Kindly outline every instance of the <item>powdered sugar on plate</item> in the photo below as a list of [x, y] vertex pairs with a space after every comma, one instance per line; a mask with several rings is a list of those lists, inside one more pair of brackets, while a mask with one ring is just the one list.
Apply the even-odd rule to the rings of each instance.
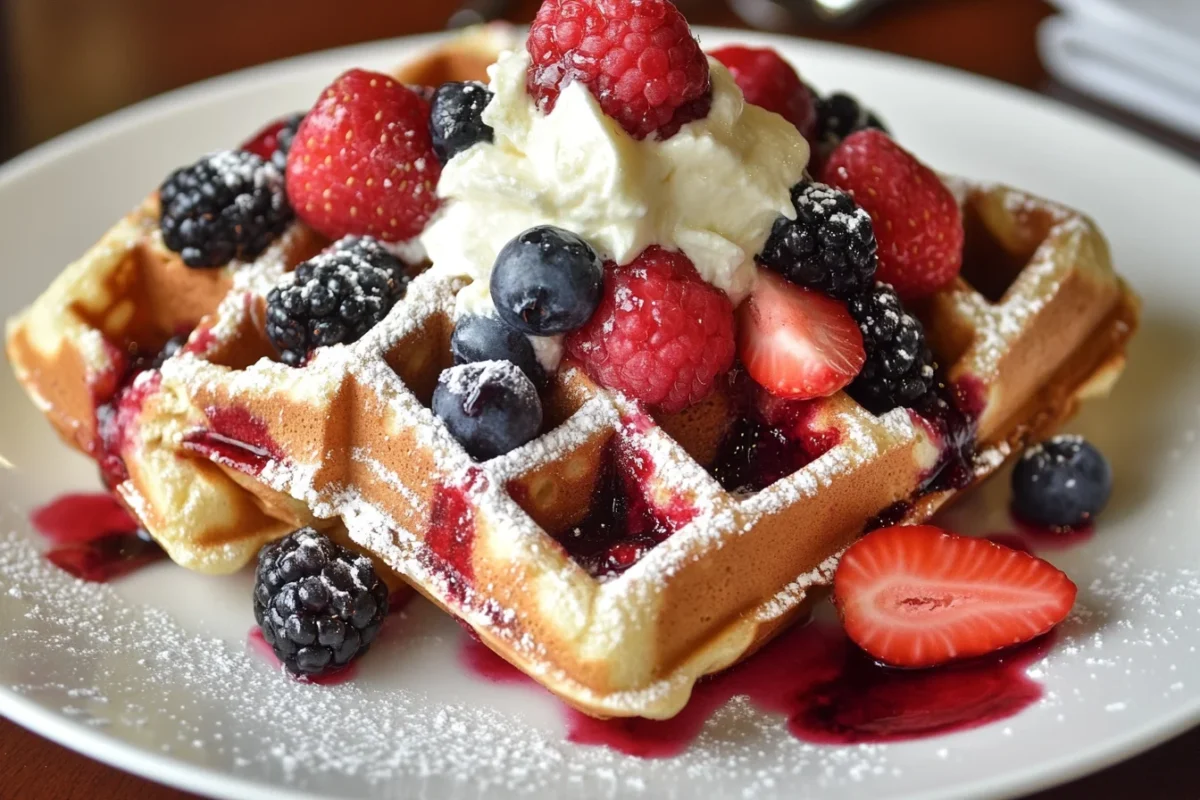
[[[684, 756], [651, 762], [566, 742], [557, 705], [537, 689], [482, 684], [454, 668], [453, 651], [463, 635], [444, 616], [419, 602], [388, 626], [355, 682], [327, 687], [296, 683], [248, 653], [240, 643], [197, 632], [199, 613], [183, 619], [124, 598], [122, 589], [75, 581], [41, 560], [28, 534], [14, 531], [0, 537], [0, 643], [8, 656], [2, 669], [13, 691], [118, 739], [255, 782], [266, 781], [304, 792], [359, 796], [517, 797], [522, 796], [667, 796], [675, 788], [704, 786], [710, 797], [848, 797], [877, 792], [917, 767], [907, 752], [921, 745], [833, 747], [806, 744], [788, 736], [782, 720], [736, 699], [715, 714]], [[1041, 704], [1002, 725], [939, 740], [936, 751], [942, 775], [970, 771], [971, 753], [981, 746], [1012, 748], [1037, 741], [1038, 733], [1097, 717], [1119, 721], [1135, 707], [1136, 694], [1114, 695], [1112, 686], [1150, 684], [1169, 703], [1193, 695], [1194, 642], [1200, 641], [1200, 570], [1140, 568], [1135, 560], [1106, 552], [1089, 559], [1097, 577], [1082, 589], [1080, 609], [1063, 626], [1055, 649], [1029, 673], [1048, 687]], [[230, 592], [241, 597], [245, 585], [183, 575], [221, 603]], [[153, 578], [164, 587], [181, 577], [177, 569], [165, 564]], [[25, 528], [11, 511], [5, 525]], [[242, 622], [251, 621], [247, 594]]]

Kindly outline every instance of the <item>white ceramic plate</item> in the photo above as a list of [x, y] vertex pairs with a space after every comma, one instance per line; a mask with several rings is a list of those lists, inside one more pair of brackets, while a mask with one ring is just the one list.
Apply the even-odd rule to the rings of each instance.
[[[790, 57], [817, 87], [850, 89], [878, 108], [907, 146], [944, 171], [1011, 183], [1088, 211], [1109, 234], [1117, 263], [1146, 299], [1145, 324], [1132, 349], [1129, 371], [1111, 399], [1091, 405], [1073, 426], [1105, 450], [1116, 466], [1116, 495], [1093, 541], [1049, 556], [1081, 586], [1077, 613], [1064, 625], [1054, 651], [1030, 673], [1046, 685], [1044, 700], [1007, 721], [967, 732], [891, 746], [828, 747], [803, 744], [787, 735], [782, 723], [735, 700], [713, 718], [698, 741], [680, 758], [649, 762], [566, 743], [558, 707], [535, 689], [482, 683], [456, 666], [462, 636], [454, 622], [416, 602], [365, 661], [355, 682], [335, 687], [302, 686], [286, 680], [244, 648], [251, 617], [249, 575], [206, 579], [163, 563], [108, 587], [75, 582], [39, 560], [26, 518], [30, 508], [69, 489], [96, 489], [95, 469], [61, 445], [6, 371], [0, 372], [0, 451], [13, 465], [0, 484], [6, 515], [0, 528], [0, 712], [63, 744], [142, 775], [201, 793], [238, 798], [317, 796], [382, 797], [620, 796], [961, 798], [1010, 796], [1062, 781], [1132, 754], [1200, 721], [1200, 444], [1200, 268], [1200, 171], [1180, 158], [1087, 116], [985, 80], [893, 57], [790, 39], [702, 31], [706, 47], [731, 38], [769, 42]], [[205, 151], [236, 143], [270, 117], [307, 106], [326, 81], [348, 66], [389, 67], [432, 40], [412, 39], [331, 52], [240, 73], [146, 103], [56, 140], [0, 168], [0, 241], [4, 242], [0, 311], [5, 317], [27, 302], [171, 169]], [[955, 510], [948, 523], [972, 532], [1007, 528], [1002, 477]]]

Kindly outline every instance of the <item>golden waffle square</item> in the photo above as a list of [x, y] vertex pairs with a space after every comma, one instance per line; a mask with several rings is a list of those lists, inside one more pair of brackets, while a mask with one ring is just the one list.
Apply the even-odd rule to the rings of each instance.
[[[422, 273], [385, 320], [356, 343], [319, 349], [302, 369], [277, 363], [262, 330], [266, 293], [284, 273], [328, 243], [297, 223], [255, 263], [191, 271], [161, 244], [153, 198], [115, 227], [9, 327], [8, 352], [22, 383], [68, 442], [101, 460], [117, 492], [176, 561], [195, 569], [223, 573], [246, 565], [261, 545], [301, 524], [345, 527], [353, 543], [407, 578], [421, 592], [469, 624], [486, 644], [580, 710], [599, 716], [671, 717], [683, 707], [697, 678], [734, 664], [807, 609], [831, 576], [839, 554], [876, 519], [917, 522], [1004, 463], [1022, 444], [1050, 432], [1085, 397], [1105, 391], [1122, 369], [1125, 343], [1136, 325], [1137, 300], [1113, 271], [1105, 241], [1090, 221], [1075, 212], [1004, 187], [949, 181], [963, 203], [967, 239], [962, 277], [916, 309], [962, 413], [952, 420], [927, 420], [903, 408], [875, 417], [844, 394], [806, 403], [797, 423], [813, 446], [810, 462], [758, 491], [726, 491], [709, 471], [721, 441], [738, 416], [736, 390], [724, 391], [680, 414], [655, 418], [566, 364], [548, 393], [546, 431], [524, 447], [482, 464], [471, 459], [427, 407], [438, 375], [448, 365], [455, 293], [463, 284]], [[578, 543], [604, 502], [619, 496], [632, 514], [667, 537], [619, 576], [591, 568]], [[494, 27], [452, 43], [397, 74], [411, 84], [478, 77], [510, 35]], [[133, 353], [155, 352], [171, 335], [192, 331], [183, 350], [119, 390]], [[952, 463], [956, 435], [975, 442], [962, 464]]]

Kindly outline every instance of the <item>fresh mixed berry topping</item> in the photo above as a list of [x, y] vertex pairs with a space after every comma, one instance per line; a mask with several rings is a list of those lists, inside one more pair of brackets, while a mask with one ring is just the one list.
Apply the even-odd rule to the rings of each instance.
[[760, 491], [794, 473], [823, 455], [840, 442], [842, 434], [835, 428], [822, 424], [815, 413], [821, 408], [820, 403], [789, 400], [775, 397], [740, 375], [734, 384], [741, 397], [739, 417], [725, 435], [709, 473], [730, 493], [745, 495]]
[[451, 351], [456, 365], [486, 361], [510, 361], [525, 373], [537, 387], [545, 386], [547, 378], [545, 371], [537, 359], [535, 350], [527, 335], [511, 327], [496, 317], [489, 316], [467, 315], [458, 318], [451, 340]]
[[182, 334], [170, 338], [158, 351], [145, 351], [135, 348], [129, 355], [129, 371], [125, 382], [130, 382], [143, 371], [160, 369], [167, 360], [177, 354], [187, 343], [188, 335]]
[[388, 610], [389, 589], [377, 574], [369, 558], [351, 551], [311, 528], [301, 528], [284, 538], [263, 547], [259, 554], [254, 586], [254, 613], [264, 639], [292, 675], [314, 677], [336, 671], [367, 652], [377, 635]]
[[826, 154], [854, 132], [866, 129], [874, 129], [887, 132], [885, 124], [873, 113], [848, 94], [837, 92], [817, 102], [816, 140], [818, 145]]
[[678, 411], [710, 395], [718, 378], [729, 371], [734, 359], [734, 317], [729, 297], [701, 279], [691, 261], [683, 254], [651, 246], [628, 265], [607, 267], [600, 305], [586, 326], [567, 337], [566, 350], [598, 384], [620, 391], [641, 403], [669, 412]]
[[859, 373], [865, 361], [863, 338], [858, 326], [842, 303], [816, 291], [797, 286], [772, 272], [760, 269], [755, 287], [750, 297], [738, 308], [738, 354], [749, 376], [772, 395], [795, 399], [806, 399], [831, 395], [848, 385]]
[[441, 418], [450, 432], [473, 458], [483, 461], [506, 453], [533, 439], [542, 427], [542, 408], [536, 387], [523, 371], [509, 361], [485, 361], [454, 366], [442, 372], [433, 396], [432, 407], [434, 413]]
[[815, 93], [806, 85], [791, 65], [775, 49], [741, 46], [728, 46], [711, 51], [710, 55], [722, 63], [730, 72], [748, 102], [776, 113], [788, 120], [810, 142], [814, 140], [817, 123], [817, 102]]
[[442, 167], [434, 152], [429, 126], [430, 106], [424, 98], [386, 75], [357, 69], [346, 72], [328, 87], [299, 126], [287, 160], [287, 191], [298, 216], [313, 229], [334, 240], [346, 235], [369, 235], [388, 242], [407, 241], [420, 234], [438, 206], [436, 189]]
[[850, 300], [847, 307], [862, 331], [866, 360], [859, 375], [848, 388], [848, 393], [871, 412], [881, 414], [898, 407], [911, 407], [933, 388], [935, 374], [932, 354], [926, 340], [923, 327], [917, 319], [906, 312], [894, 290], [886, 284], [877, 284], [874, 289]]
[[1049, 631], [1066, 617], [1073, 605], [1078, 590], [1068, 577], [1049, 563], [1028, 554], [981, 539], [950, 534], [931, 526], [881, 528], [866, 535], [844, 552], [834, 578], [834, 601], [848, 637], [878, 661], [895, 667], [920, 668], [978, 656], [1030, 640]]
[[603, 277], [603, 262], [594, 249], [580, 237], [568, 231], [550, 226], [539, 226], [523, 232], [503, 247], [497, 257], [490, 278], [491, 298], [501, 319], [514, 329], [533, 335], [550, 335], [564, 333], [577, 329], [591, 318], [599, 302]]
[[933, 171], [904, 150], [883, 131], [868, 129], [852, 134], [835, 149], [823, 166], [822, 179], [827, 183], [849, 193], [870, 215], [878, 242], [878, 268], [875, 279], [892, 285], [901, 298], [907, 300], [925, 296], [949, 284], [961, 271], [964, 235], [960, 208], [953, 195]]
[[658, 544], [669, 538], [695, 517], [696, 509], [677, 497], [670, 500], [665, 508], [659, 505], [647, 494], [647, 488], [638, 476], [645, 473], [648, 456], [613, 439], [604, 446], [588, 512], [584, 518], [556, 534], [555, 538], [572, 558], [591, 575], [603, 581], [618, 577], [638, 562]]
[[1076, 527], [1089, 523], [1103, 510], [1112, 492], [1112, 471], [1105, 457], [1092, 445], [1078, 436], [1060, 435], [1028, 449], [1016, 463], [1012, 476], [1014, 513], [1023, 521], [1050, 527]]
[[970, 384], [947, 385], [935, 380], [934, 390], [920, 397], [913, 405], [913, 409], [936, 439], [941, 452], [938, 462], [926, 476], [919, 490], [920, 495], [966, 488], [974, 482], [976, 474], [977, 439], [976, 435], [982, 398], [976, 396], [977, 390]]
[[235, 259], [252, 260], [262, 253], [285, 229], [294, 216], [285, 193], [283, 176], [272, 164], [249, 152], [226, 150], [207, 155], [193, 164], [176, 170], [161, 185], [159, 192], [161, 211], [160, 223], [164, 244], [179, 255], [189, 267], [220, 267]]
[[527, 90], [544, 112], [552, 111], [561, 91], [572, 82], [583, 83], [599, 103], [604, 113], [618, 122], [634, 138], [643, 139], [654, 134], [663, 139], [673, 136], [684, 123], [705, 117], [712, 103], [708, 62], [679, 10], [668, 0], [544, 0], [532, 24], [526, 46], [532, 60], [527, 77]]
[[301, 264], [268, 294], [266, 330], [268, 338], [279, 353], [283, 362], [291, 366], [302, 366], [313, 348], [355, 342], [385, 317], [406, 290], [408, 279], [400, 262], [376, 241], [370, 238], [347, 237], [326, 251]]
[[795, 220], [780, 215], [759, 258], [760, 262], [800, 286], [815, 289], [837, 299], [846, 300], [861, 294], [873, 285], [877, 264], [877, 243], [870, 216], [846, 193], [820, 183], [805, 180], [792, 188], [792, 202], [796, 212]]
[[302, 111], [272, 122], [243, 145], [241, 149], [253, 153], [275, 165], [283, 173], [286, 168], [287, 156], [299, 126], [305, 116]]
[[430, 122], [430, 129], [434, 151], [442, 164], [480, 142], [489, 142], [493, 141], [494, 131], [482, 119], [483, 112], [492, 99], [492, 93], [480, 82], [447, 82], [436, 90], [432, 100]]

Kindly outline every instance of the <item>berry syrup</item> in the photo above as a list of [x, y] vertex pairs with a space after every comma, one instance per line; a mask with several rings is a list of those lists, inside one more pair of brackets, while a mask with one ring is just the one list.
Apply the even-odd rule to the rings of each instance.
[[[89, 449], [89, 454], [96, 458], [105, 486], [112, 491], [129, 477], [122, 453], [128, 444], [133, 427], [145, 401], [159, 389], [162, 380], [158, 370], [166, 359], [178, 352], [188, 339], [185, 332], [168, 340], [161, 350], [151, 351], [132, 345], [123, 351], [106, 340], [105, 345], [114, 368], [93, 385], [93, 401], [95, 405], [96, 439]], [[138, 380], [144, 373], [152, 373], [148, 379]]]
[[243, 408], [233, 406], [224, 408], [212, 407], [204, 409], [211, 427], [187, 432], [183, 437], [182, 443], [185, 448], [201, 456], [252, 475], [259, 475], [270, 461], [283, 459], [278, 446], [271, 437], [266, 423]]
[[130, 573], [143, 566], [165, 558], [165, 553], [139, 526], [120, 503], [108, 493], [67, 494], [34, 511], [30, 518], [33, 525], [53, 546], [44, 556], [52, 563], [75, 577], [92, 582], [106, 582]]
[[819, 429], [814, 414], [819, 404], [807, 401], [791, 401], [775, 398], [755, 386], [749, 378], [739, 374], [732, 378], [735, 398], [740, 413], [719, 447], [718, 454], [710, 472], [726, 491], [733, 493], [751, 493], [759, 491], [803, 468], [839, 443], [840, 435], [836, 429]]
[[1094, 525], [1090, 522], [1077, 526], [1046, 526], [1028, 522], [1013, 514], [1014, 529], [987, 535], [990, 540], [1029, 552], [1063, 551], [1084, 544], [1092, 539], [1095, 532]]
[[[627, 754], [650, 758], [680, 755], [699, 734], [710, 717], [731, 698], [744, 695], [759, 711], [784, 716], [789, 733], [806, 742], [835, 745], [898, 742], [971, 729], [1015, 715], [1042, 697], [1042, 688], [1024, 673], [1047, 653], [1053, 635], [982, 658], [929, 670], [898, 670], [879, 665], [851, 643], [838, 627], [815, 623], [786, 633], [744, 663], [697, 683], [687, 706], [674, 719], [657, 721], [640, 718], [596, 720], [564, 706], [570, 742], [606, 746]], [[460, 663], [477, 675], [502, 685], [532, 681], [476, 640], [465, 640]]]
[[297, 676], [284, 669], [282, 663], [276, 655], [271, 645], [267, 643], [260, 628], [255, 626], [250, 629], [247, 638], [247, 645], [249, 650], [260, 658], [285, 672], [294, 680], [300, 683], [329, 686], [344, 683], [353, 679], [357, 672], [357, 666], [353, 661], [342, 667], [327, 673], [315, 676], [303, 675]]
[[475, 523], [472, 506], [467, 497], [467, 492], [476, 487], [481, 487], [486, 478], [478, 468], [472, 467], [469, 471], [466, 483], [462, 486], [441, 485], [435, 489], [431, 512], [430, 525], [424, 539], [437, 562], [431, 566], [446, 580], [451, 599], [463, 604], [474, 580], [473, 555]]
[[924, 425], [934, 438], [941, 443], [942, 457], [928, 475], [918, 494], [928, 494], [948, 490], [966, 488], [973, 480], [978, 420], [984, 408], [985, 397], [982, 385], [975, 378], [965, 377], [950, 386], [939, 384], [938, 390], [929, 395], [929, 401], [911, 412], [918, 423]]
[[572, 558], [595, 577], [620, 575], [634, 565], [652, 549], [694, 518], [696, 510], [678, 498], [665, 507], [656, 506], [647, 496], [645, 486], [655, 470], [650, 456], [614, 439], [606, 447], [588, 515], [577, 525], [560, 534], [557, 539]]

